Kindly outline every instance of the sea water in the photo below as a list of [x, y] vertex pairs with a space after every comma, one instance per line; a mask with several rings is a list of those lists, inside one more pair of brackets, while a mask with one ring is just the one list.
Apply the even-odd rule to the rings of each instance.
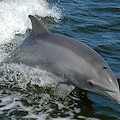
[[[51, 32], [68, 36], [76, 39], [88, 45], [98, 52], [108, 63], [112, 69], [119, 82], [120, 78], [120, 37], [119, 32], [120, 34], [120, 5], [119, 0], [107, 0], [103, 1], [93, 0], [73, 0], [69, 1], [65, 0], [21, 0], [1, 0], [0, 5], [0, 62], [27, 37], [31, 32], [31, 22], [27, 15], [37, 16], [37, 17]], [[80, 97], [79, 89], [77, 89], [70, 95], [63, 100], [57, 98], [53, 95], [53, 91], [56, 85], [57, 78], [52, 74], [45, 71], [39, 68], [34, 68], [21, 64], [17, 64], [11, 63], [5, 65], [0, 68], [0, 120], [75, 120], [79, 119], [84, 120], [113, 120], [120, 119], [120, 106], [116, 103], [105, 97], [98, 95], [89, 93]]]

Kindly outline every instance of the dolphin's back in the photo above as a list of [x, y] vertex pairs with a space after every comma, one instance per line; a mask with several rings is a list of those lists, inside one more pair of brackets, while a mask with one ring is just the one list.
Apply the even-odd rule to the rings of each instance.
[[[92, 64], [94, 60], [94, 65], [96, 61], [98, 65], [99, 62], [104, 62], [99, 58], [101, 58], [98, 54], [87, 46], [82, 43], [79, 42], [70, 38], [58, 35], [52, 34], [41, 34], [43, 35], [37, 34], [39, 35], [31, 35], [15, 50], [14, 51], [14, 56], [18, 56], [20, 57], [16, 57], [14, 60], [19, 58], [20, 59], [22, 58], [23, 60], [23, 55], [26, 56], [28, 55], [29, 57], [26, 58], [28, 58], [26, 62], [32, 60], [31, 62], [33, 63], [33, 59], [37, 60], [48, 59], [55, 62], [55, 61], [59, 61], [60, 62], [61, 60], [66, 61], [72, 60], [77, 58], [78, 59], [82, 58], [83, 59], [86, 61], [88, 61]], [[29, 56], [29, 55], [29, 53], [33, 55], [33, 56]]]

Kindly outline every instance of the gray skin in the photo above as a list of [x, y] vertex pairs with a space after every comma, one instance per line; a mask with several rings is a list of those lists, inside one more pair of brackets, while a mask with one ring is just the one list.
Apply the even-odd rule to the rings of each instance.
[[51, 33], [34, 17], [30, 15], [29, 16], [30, 20], [31, 18], [32, 24], [32, 33], [29, 37], [25, 39], [21, 45], [17, 47], [14, 51], [9, 54], [9, 56], [5, 58], [1, 65], [5, 63], [11, 63], [9, 62], [20, 63], [25, 64], [34, 67], [39, 67], [42, 69], [52, 73], [56, 76], [56, 81], [57, 79], [58, 84], [54, 92], [55, 95], [59, 97], [64, 98], [76, 87], [91, 92], [100, 94], [106, 96], [120, 104], [120, 95], [119, 86], [117, 81], [112, 71], [108, 65], [102, 58], [100, 55], [99, 55], [93, 50], [87, 46], [73, 39], [64, 36]]

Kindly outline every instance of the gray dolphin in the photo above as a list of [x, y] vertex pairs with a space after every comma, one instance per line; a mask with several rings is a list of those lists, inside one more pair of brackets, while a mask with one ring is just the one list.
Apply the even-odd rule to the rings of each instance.
[[35, 67], [36, 66], [54, 74], [57, 78], [58, 84], [54, 92], [56, 96], [63, 98], [64, 98], [76, 87], [80, 88], [87, 91], [97, 93], [106, 96], [120, 104], [120, 95], [119, 86], [117, 81], [112, 71], [108, 65], [102, 58], [100, 55], [99, 55], [93, 50], [86, 45], [68, 37], [67, 37], [60, 35], [54, 34], [49, 31], [34, 17], [30, 15], [29, 16], [30, 20], [31, 18], [32, 24], [32, 34], [24, 40], [22, 44], [19, 46], [12, 52], [4, 60], [1, 64], [13, 62], [16, 63], [20, 63], [27, 64], [27, 65]]

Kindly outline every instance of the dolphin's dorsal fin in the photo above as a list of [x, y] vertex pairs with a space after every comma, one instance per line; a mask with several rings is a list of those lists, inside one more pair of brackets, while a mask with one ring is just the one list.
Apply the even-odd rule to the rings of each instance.
[[49, 34], [50, 33], [49, 30], [46, 29], [43, 25], [38, 19], [31, 15], [29, 15], [30, 20], [31, 18], [32, 26], [32, 34]]

